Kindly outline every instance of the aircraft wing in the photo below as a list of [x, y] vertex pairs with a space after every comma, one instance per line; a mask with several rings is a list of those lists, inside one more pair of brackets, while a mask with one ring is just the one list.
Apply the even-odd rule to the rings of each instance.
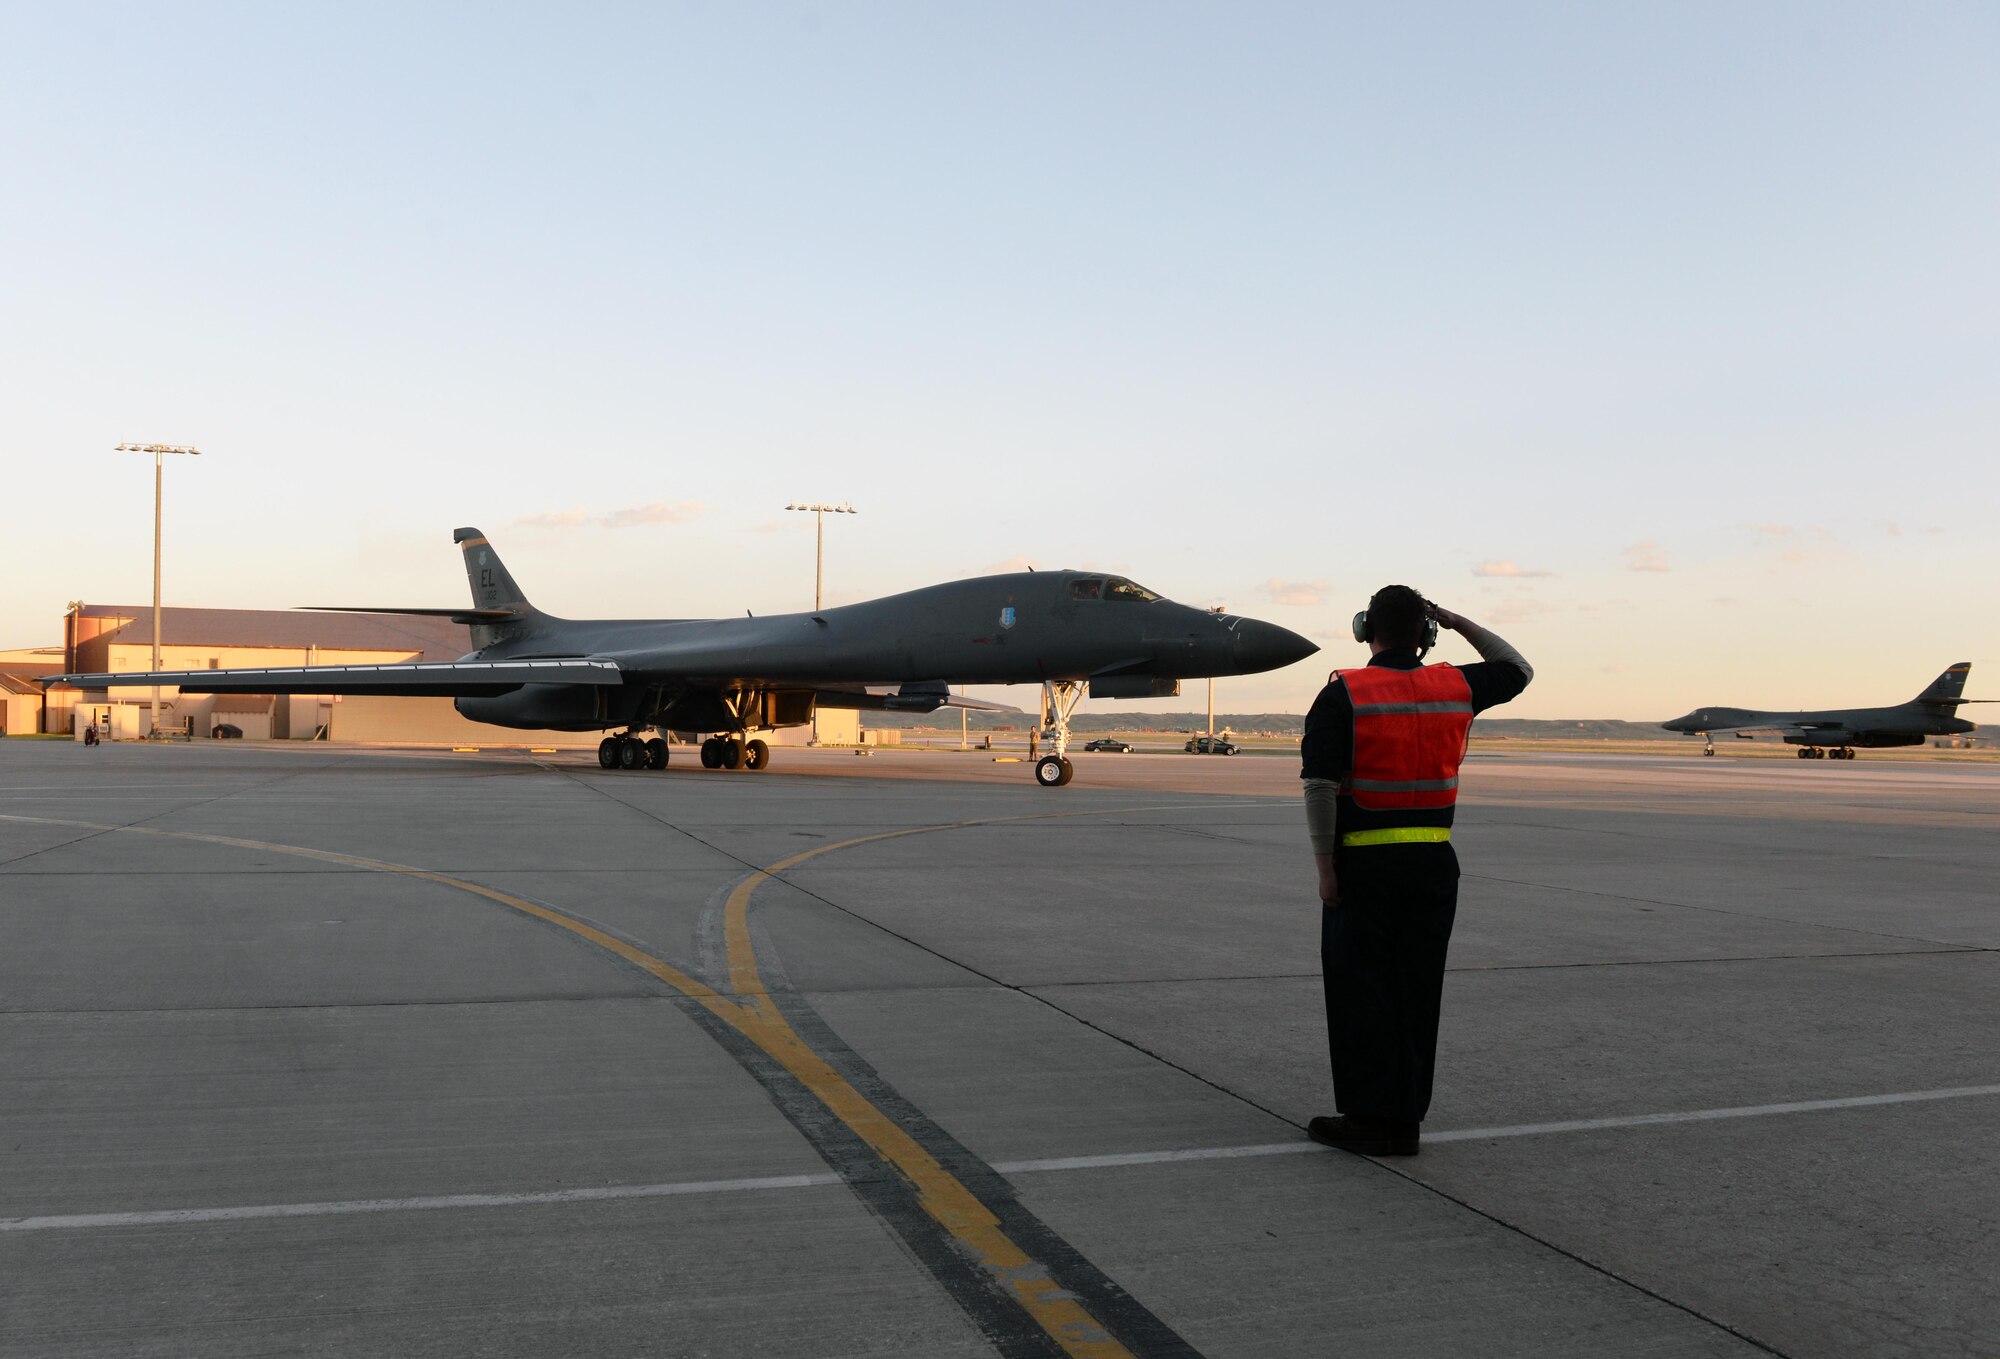
[[426, 696], [479, 695], [505, 691], [524, 684], [619, 685], [624, 677], [614, 661], [584, 657], [521, 660], [429, 662], [73, 674], [42, 677], [39, 682], [87, 688], [172, 686], [191, 693], [285, 693]]
[[465, 624], [505, 622], [521, 618], [519, 611], [512, 609], [490, 609], [459, 607], [426, 608], [422, 607], [305, 606], [299, 606], [304, 611], [321, 611], [378, 615], [392, 615], [447, 618], [452, 622]]

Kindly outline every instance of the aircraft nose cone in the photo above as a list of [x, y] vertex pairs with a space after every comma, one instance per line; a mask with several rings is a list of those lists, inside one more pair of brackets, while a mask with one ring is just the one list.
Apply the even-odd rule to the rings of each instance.
[[1245, 618], [1235, 628], [1234, 655], [1237, 666], [1242, 673], [1253, 673], [1276, 669], [1303, 659], [1320, 649], [1306, 638], [1285, 628], [1267, 622]]

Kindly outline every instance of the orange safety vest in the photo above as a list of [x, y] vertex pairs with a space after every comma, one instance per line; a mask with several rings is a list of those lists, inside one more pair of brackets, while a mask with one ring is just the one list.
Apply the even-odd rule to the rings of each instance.
[[1340, 789], [1360, 807], [1372, 811], [1449, 808], [1455, 803], [1460, 767], [1473, 714], [1470, 687], [1462, 672], [1448, 664], [1430, 664], [1410, 671], [1374, 666], [1335, 672], [1345, 683], [1354, 713], [1352, 766]]

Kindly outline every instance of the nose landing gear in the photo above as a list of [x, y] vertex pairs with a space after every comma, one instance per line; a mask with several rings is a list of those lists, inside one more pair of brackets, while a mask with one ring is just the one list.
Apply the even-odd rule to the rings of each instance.
[[1085, 693], [1083, 682], [1071, 680], [1045, 681], [1043, 688], [1042, 736], [1051, 749], [1035, 763], [1035, 775], [1038, 786], [1058, 787], [1067, 785], [1073, 777], [1074, 767], [1066, 756], [1069, 734], [1069, 719]]

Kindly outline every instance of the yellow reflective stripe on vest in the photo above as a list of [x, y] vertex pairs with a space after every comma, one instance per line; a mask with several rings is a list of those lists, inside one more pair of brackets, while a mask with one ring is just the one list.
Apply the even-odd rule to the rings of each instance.
[[1339, 841], [1343, 847], [1369, 846], [1389, 844], [1448, 842], [1451, 837], [1451, 829], [1443, 827], [1400, 827], [1344, 833]]

